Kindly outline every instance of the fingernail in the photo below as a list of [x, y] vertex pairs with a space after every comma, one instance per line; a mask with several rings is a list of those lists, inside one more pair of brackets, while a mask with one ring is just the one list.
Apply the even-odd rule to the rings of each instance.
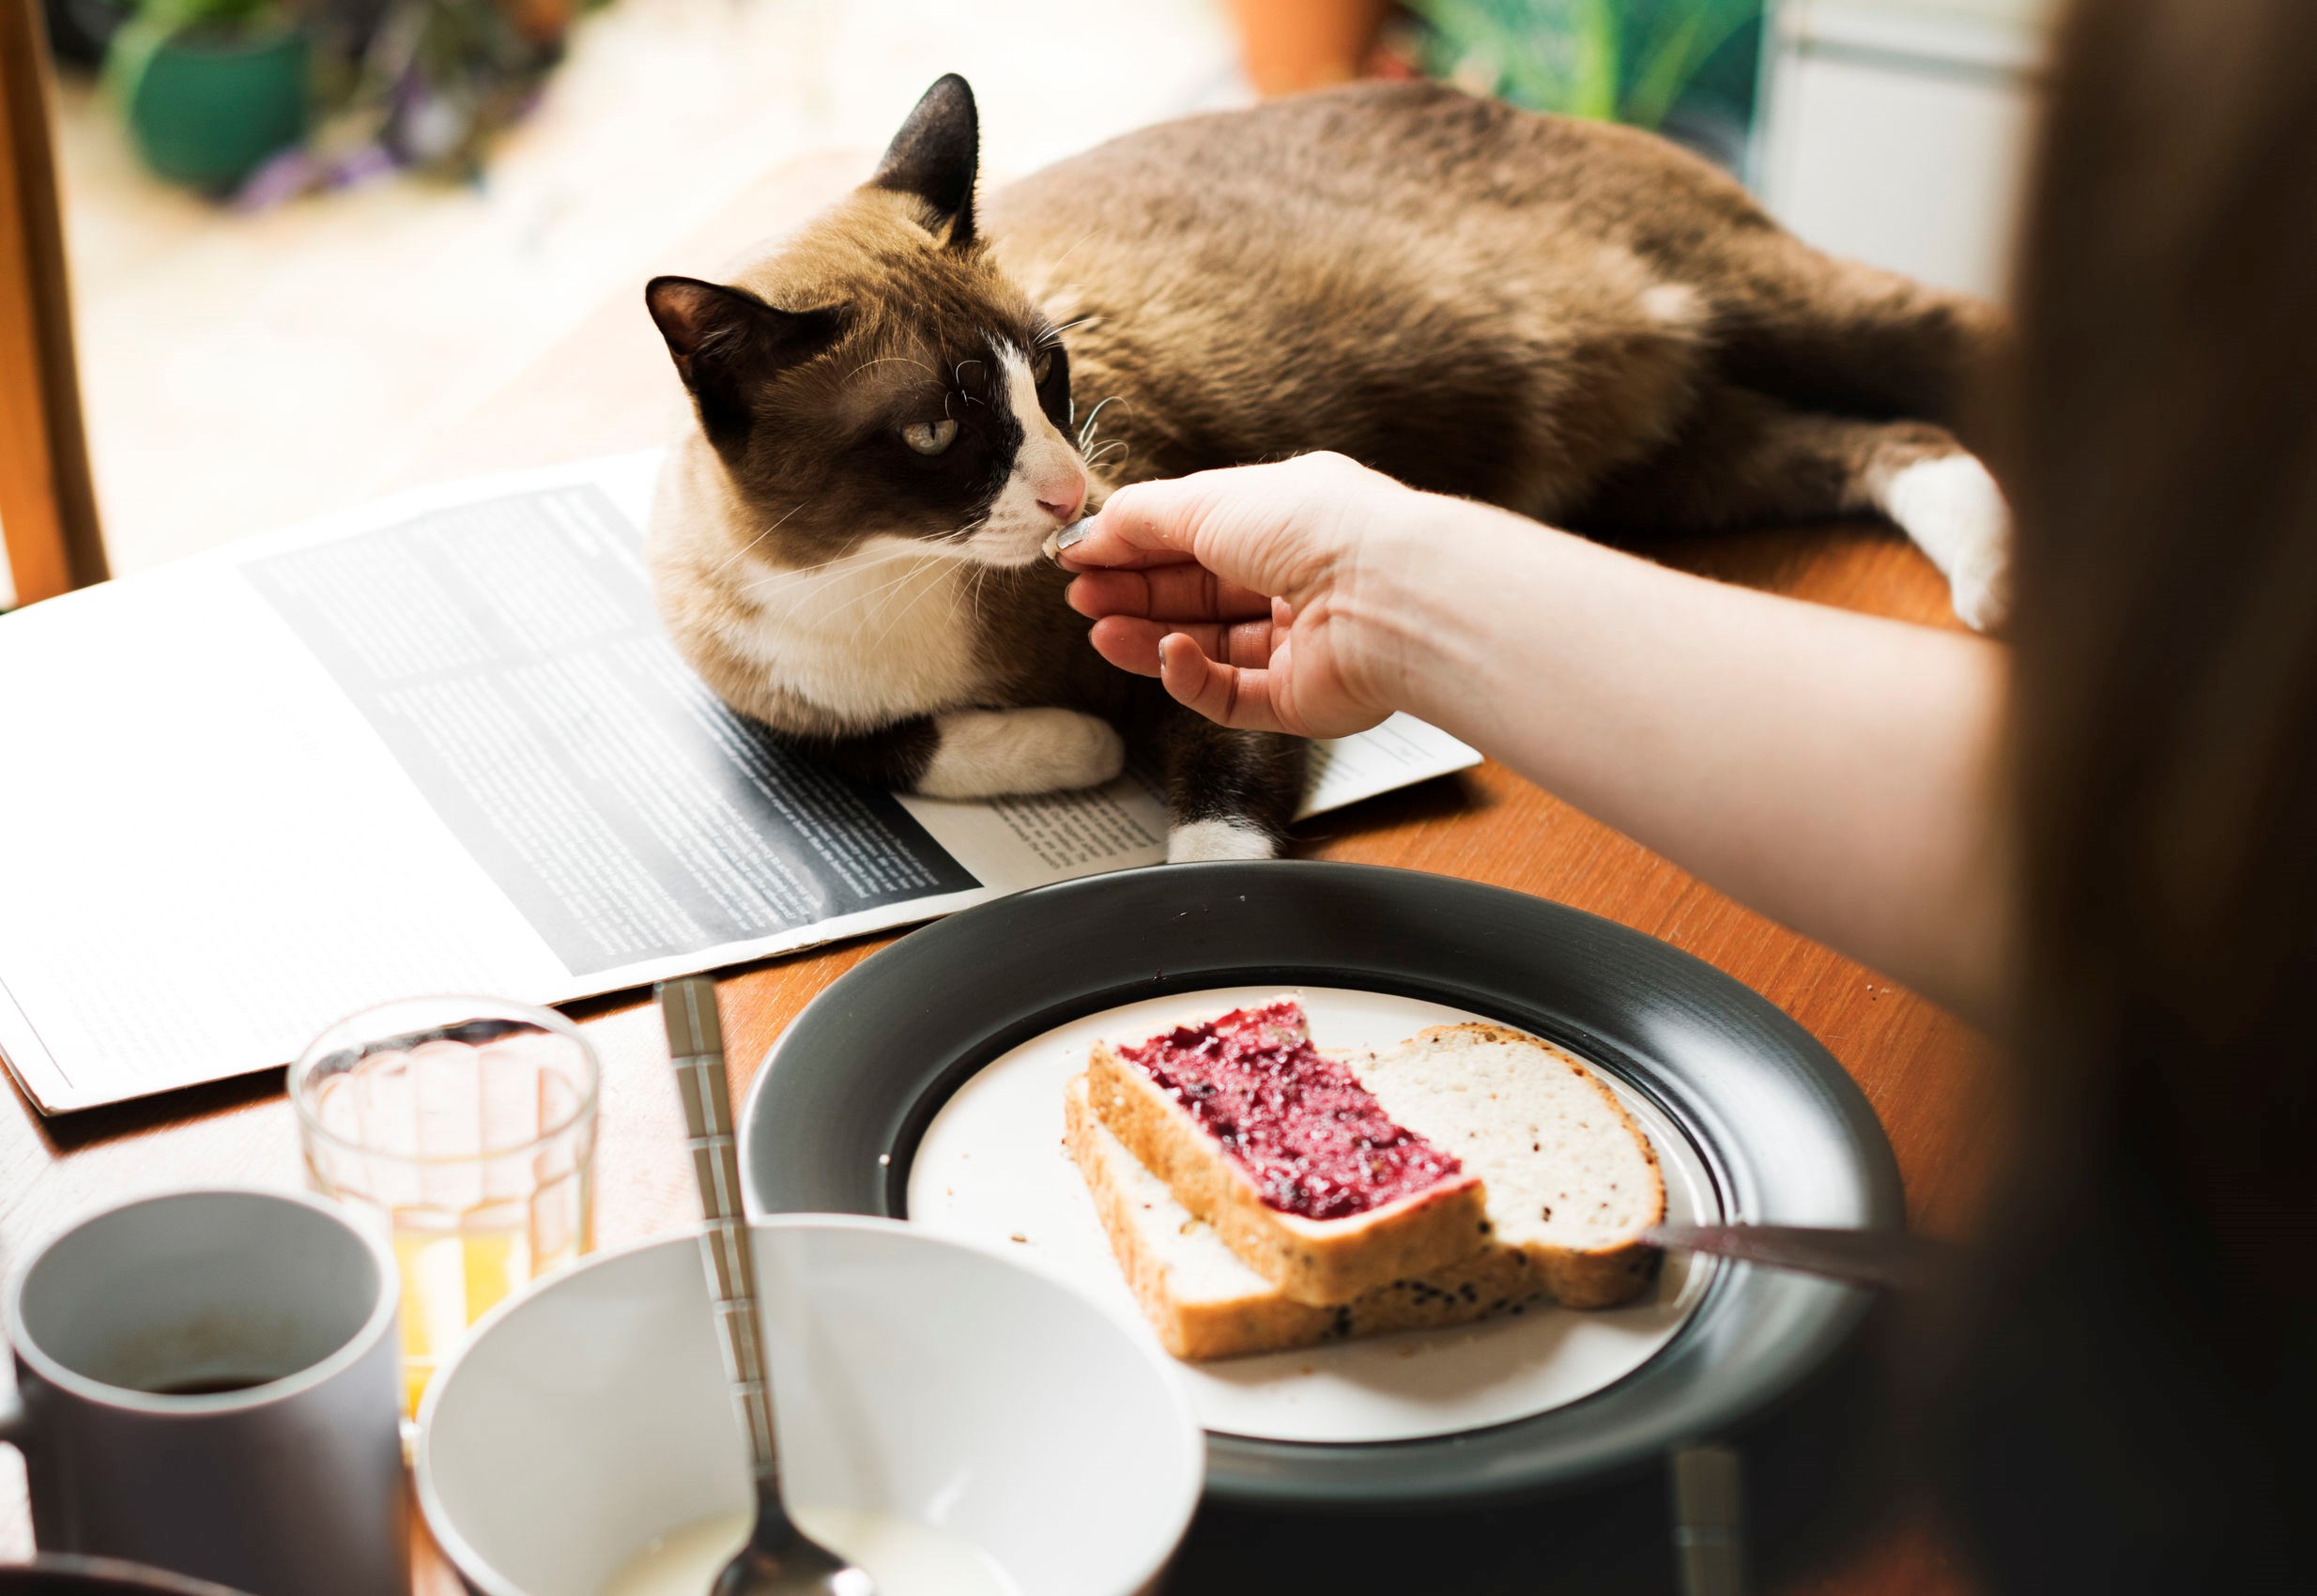
[[1085, 516], [1064, 527], [1056, 536], [1055, 544], [1058, 550], [1067, 550], [1082, 541], [1090, 533], [1095, 517]]

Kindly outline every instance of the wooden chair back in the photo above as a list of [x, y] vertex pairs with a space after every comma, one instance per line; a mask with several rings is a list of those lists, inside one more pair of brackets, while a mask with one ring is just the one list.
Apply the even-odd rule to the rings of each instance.
[[0, 0], [0, 530], [16, 603], [24, 604], [103, 579], [107, 574], [81, 411], [58, 192], [52, 140], [50, 65], [38, 0]]

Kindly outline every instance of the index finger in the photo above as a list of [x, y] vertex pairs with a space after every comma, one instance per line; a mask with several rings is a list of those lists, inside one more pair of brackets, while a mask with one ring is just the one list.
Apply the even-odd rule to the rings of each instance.
[[1199, 565], [1181, 564], [1149, 569], [1094, 570], [1076, 576], [1066, 591], [1066, 602], [1080, 614], [1095, 619], [1112, 614], [1175, 621], [1235, 621], [1268, 617], [1273, 607], [1270, 597], [1223, 581]]

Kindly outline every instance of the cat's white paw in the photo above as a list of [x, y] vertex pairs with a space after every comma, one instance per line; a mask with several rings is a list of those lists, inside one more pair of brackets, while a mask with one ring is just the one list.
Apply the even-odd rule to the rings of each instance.
[[1101, 785], [1117, 776], [1125, 766], [1125, 745], [1117, 731], [1099, 717], [1062, 708], [950, 712], [938, 717], [939, 745], [914, 790], [930, 797], [971, 799], [1062, 791]]
[[2011, 530], [2009, 511], [1993, 478], [1976, 458], [1959, 453], [1914, 463], [1893, 474], [1881, 497], [1882, 507], [1948, 578], [1955, 613], [1969, 625], [1983, 632], [1999, 627], [2008, 619], [2011, 593], [2010, 575]]
[[1260, 828], [1234, 820], [1215, 819], [1189, 822], [1171, 829], [1168, 840], [1169, 863], [1271, 859], [1278, 853], [1275, 840]]

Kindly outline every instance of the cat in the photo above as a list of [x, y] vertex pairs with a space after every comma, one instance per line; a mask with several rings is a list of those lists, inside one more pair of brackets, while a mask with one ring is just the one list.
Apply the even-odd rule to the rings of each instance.
[[1330, 449], [1420, 487], [1482, 499], [1578, 531], [1619, 536], [1882, 512], [1947, 575], [1957, 614], [1978, 627], [1999, 622], [2007, 599], [2007, 514], [1992, 478], [1950, 430], [2004, 329], [1993, 307], [1816, 253], [1782, 229], [1726, 174], [1647, 132], [1527, 113], [1437, 84], [1358, 84], [1135, 131], [979, 198], [977, 111], [969, 85], [953, 74], [927, 91], [863, 188], [746, 263], [728, 284], [660, 276], [645, 294], [697, 415], [658, 483], [649, 542], [659, 608], [683, 653], [729, 704], [858, 779], [943, 797], [988, 797], [1097, 786], [1120, 773], [1131, 742], [1164, 768], [1173, 860], [1272, 855], [1299, 795], [1305, 755], [1294, 740], [1214, 728], [1097, 659], [1042, 546], [1125, 482]]

